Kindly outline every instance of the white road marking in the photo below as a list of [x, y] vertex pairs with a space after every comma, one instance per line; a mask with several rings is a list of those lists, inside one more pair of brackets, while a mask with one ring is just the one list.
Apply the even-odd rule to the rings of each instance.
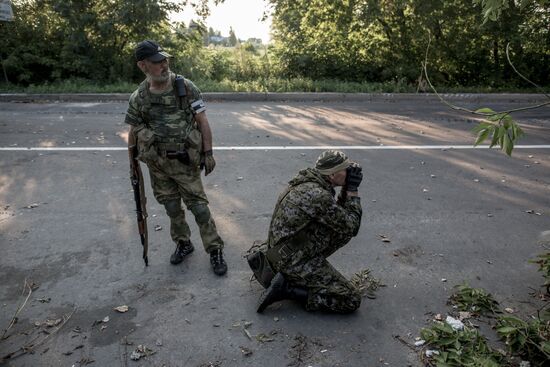
[[[444, 149], [449, 150], [453, 149], [460, 150], [489, 149], [489, 145], [483, 145], [475, 147], [471, 145], [403, 145], [355, 146], [339, 145], [331, 146], [327, 145], [311, 146], [295, 146], [290, 145], [286, 146], [223, 146], [213, 147], [217, 151], [238, 151], [273, 150], [325, 150], [329, 149], [348, 150], [442, 150]], [[0, 147], [0, 151], [125, 151], [128, 147], [103, 147], [100, 146], [96, 147]], [[516, 145], [513, 149], [550, 149], [550, 145]], [[496, 146], [494, 149], [498, 149]]]

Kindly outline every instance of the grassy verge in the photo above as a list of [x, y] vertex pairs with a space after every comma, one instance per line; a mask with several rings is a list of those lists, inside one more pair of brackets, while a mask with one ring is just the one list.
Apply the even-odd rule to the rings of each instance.
[[46, 83], [38, 85], [21, 86], [17, 85], [4, 83], [0, 84], [0, 93], [19, 93], [42, 94], [65, 93], [128, 93], [134, 90], [137, 86], [133, 83], [125, 82], [112, 83], [108, 84], [76, 79], [52, 83]]
[[[391, 82], [350, 82], [335, 80], [315, 80], [300, 78], [289, 79], [275, 78], [268, 78], [249, 81], [224, 80], [220, 81], [210, 80], [194, 80], [203, 92], [327, 92], [350, 93], [414, 93], [417, 89], [416, 85], [407, 84], [401, 81]], [[78, 79], [37, 85], [21, 86], [10, 84], [0, 84], [0, 93], [46, 93], [130, 93], [137, 87], [137, 83], [127, 82], [119, 82], [107, 84]], [[476, 87], [454, 87], [440, 87], [438, 92], [445, 93], [500, 93], [504, 92], [537, 93], [535, 89], [522, 89], [514, 87], [500, 87], [496, 88], [484, 86]]]

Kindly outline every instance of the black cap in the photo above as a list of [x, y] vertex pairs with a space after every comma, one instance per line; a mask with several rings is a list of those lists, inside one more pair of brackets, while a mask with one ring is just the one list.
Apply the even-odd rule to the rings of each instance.
[[141, 42], [136, 46], [135, 53], [136, 58], [139, 62], [146, 59], [153, 62], [157, 62], [166, 59], [167, 57], [171, 57], [171, 55], [163, 51], [162, 47], [158, 45], [155, 41], [150, 40], [146, 40]]

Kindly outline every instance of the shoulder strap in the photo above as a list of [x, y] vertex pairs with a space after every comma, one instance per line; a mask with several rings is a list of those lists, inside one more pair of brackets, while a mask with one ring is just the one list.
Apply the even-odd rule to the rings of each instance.
[[141, 100], [142, 103], [146, 101], [147, 98], [148, 100], [148, 84], [147, 80], [143, 80], [140, 84], [138, 88], [138, 95]]
[[[186, 79], [181, 75], [176, 75], [173, 84], [173, 89], [179, 109], [183, 109], [183, 106], [184, 100], [186, 105], [190, 108], [191, 108], [190, 102], [189, 99], [189, 92], [188, 83]], [[182, 80], [183, 78], [185, 93], [183, 96], [179, 94], [178, 89], [176, 85], [176, 78], [177, 80], [180, 76]]]

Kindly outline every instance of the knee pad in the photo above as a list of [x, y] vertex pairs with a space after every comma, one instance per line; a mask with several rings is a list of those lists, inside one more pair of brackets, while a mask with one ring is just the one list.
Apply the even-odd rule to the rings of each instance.
[[208, 206], [205, 204], [199, 204], [189, 208], [195, 217], [196, 222], [200, 224], [204, 224], [209, 222], [210, 218], [210, 212]]
[[175, 217], [179, 216], [182, 212], [181, 204], [181, 200], [179, 199], [172, 199], [164, 204], [165, 209], [168, 216], [171, 217]]

